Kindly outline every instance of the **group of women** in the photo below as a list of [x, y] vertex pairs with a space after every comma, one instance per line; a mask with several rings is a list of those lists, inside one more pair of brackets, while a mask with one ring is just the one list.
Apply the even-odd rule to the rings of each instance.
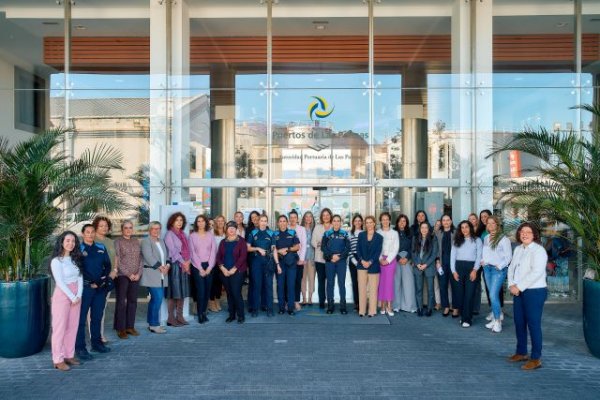
[[[486, 327], [493, 332], [502, 332], [504, 281], [508, 278], [508, 289], [514, 297], [514, 313], [518, 349], [509, 361], [526, 361], [525, 370], [541, 366], [541, 315], [546, 295], [545, 276], [546, 252], [539, 243], [539, 233], [533, 224], [523, 223], [517, 231], [517, 245], [513, 253], [511, 241], [503, 233], [499, 219], [486, 210], [459, 223], [456, 230], [450, 215], [445, 215], [432, 226], [424, 211], [417, 211], [412, 226], [407, 215], [400, 214], [393, 225], [391, 215], [384, 211], [379, 217], [354, 215], [349, 231], [342, 229], [342, 217], [324, 207], [316, 221], [312, 213], [279, 215], [274, 230], [269, 229], [268, 217], [253, 210], [245, 226], [242, 212], [237, 212], [229, 223], [221, 216], [211, 219], [203, 215], [196, 216], [189, 231], [185, 215], [177, 212], [169, 217], [163, 238], [161, 223], [154, 221], [149, 224], [148, 235], [141, 242], [132, 237], [133, 224], [128, 220], [121, 225], [122, 235], [113, 242], [106, 235], [111, 226], [108, 218], [100, 217], [82, 229], [82, 244], [75, 233], [67, 231], [57, 239], [51, 266], [56, 285], [52, 306], [53, 318], [52, 351], [55, 368], [65, 370], [91, 357], [85, 346], [85, 322], [89, 310], [92, 351], [109, 352], [102, 334], [102, 323], [107, 294], [116, 285], [116, 305], [113, 325], [120, 339], [139, 335], [134, 326], [139, 285], [147, 287], [150, 295], [147, 318], [149, 332], [160, 334], [167, 331], [160, 325], [160, 310], [163, 298], [167, 299], [167, 325], [173, 327], [188, 325], [183, 313], [185, 297], [193, 297], [196, 302], [198, 323], [208, 323], [208, 311], [219, 312], [222, 288], [227, 293], [228, 322], [245, 322], [245, 305], [241, 287], [248, 280], [248, 311], [255, 318], [261, 310], [273, 317], [273, 280], [277, 283], [278, 313], [293, 315], [304, 307], [312, 306], [316, 276], [319, 306], [329, 314], [335, 313], [335, 287], [337, 282], [340, 314], [347, 314], [345, 283], [347, 269], [351, 274], [354, 308], [360, 317], [374, 317], [379, 312], [391, 316], [400, 311], [415, 313], [419, 316], [431, 316], [434, 309], [442, 310], [442, 316], [460, 318], [460, 327], [469, 328], [481, 302], [481, 276], [483, 272], [491, 309]], [[531, 361], [527, 355], [527, 331], [532, 339]]]

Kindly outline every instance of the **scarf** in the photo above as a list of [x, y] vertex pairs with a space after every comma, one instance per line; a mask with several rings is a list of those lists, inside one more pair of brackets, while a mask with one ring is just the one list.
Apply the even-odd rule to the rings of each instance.
[[184, 260], [190, 260], [191, 257], [187, 238], [186, 237], [182, 230], [174, 229], [172, 229], [172, 231], [177, 237], [180, 240], [181, 244], [181, 255]]

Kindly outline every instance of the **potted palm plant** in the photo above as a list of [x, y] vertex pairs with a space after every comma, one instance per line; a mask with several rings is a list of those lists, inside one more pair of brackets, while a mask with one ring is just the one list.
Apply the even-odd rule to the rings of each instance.
[[96, 212], [119, 213], [128, 208], [125, 193], [111, 181], [111, 171], [122, 169], [122, 157], [119, 152], [106, 145], [100, 145], [91, 150], [86, 150], [77, 159], [69, 159], [62, 150], [65, 130], [54, 129], [35, 136], [12, 147], [4, 140], [0, 140], [0, 357], [23, 357], [41, 351], [47, 340], [50, 324], [48, 263], [43, 262], [49, 256], [52, 237], [60, 228], [93, 217]]
[[[502, 198], [515, 207], [526, 209], [529, 214], [550, 221], [562, 222], [569, 226], [582, 243], [579, 249], [584, 259], [586, 271], [583, 288], [583, 323], [585, 340], [591, 353], [600, 358], [600, 132], [596, 126], [589, 137], [571, 132], [549, 132], [545, 129], [533, 130], [526, 130], [515, 135], [506, 142], [495, 146], [488, 157], [507, 151], [518, 151], [536, 158], [540, 161], [529, 170], [531, 177], [512, 181], [503, 192]], [[584, 105], [577, 107], [592, 113], [596, 121], [600, 120], [600, 105]]]

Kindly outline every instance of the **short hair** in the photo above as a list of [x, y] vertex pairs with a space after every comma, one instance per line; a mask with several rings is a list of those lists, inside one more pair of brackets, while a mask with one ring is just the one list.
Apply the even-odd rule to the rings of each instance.
[[516, 234], [516, 239], [519, 244], [523, 243], [522, 242], [520, 236], [521, 230], [526, 227], [528, 227], [532, 230], [533, 234], [533, 241], [539, 244], [541, 242], [539, 229], [538, 229], [536, 225], [530, 222], [522, 222], [517, 229]]
[[162, 228], [162, 224], [158, 221], [151, 221], [148, 226], [148, 230], [152, 229], [153, 227], [158, 225], [161, 229]]
[[333, 222], [333, 219], [337, 218], [341, 220], [340, 221], [342, 220], [341, 216], [339, 214], [335, 214], [334, 216], [333, 214], [332, 220]]
[[[365, 224], [366, 226], [366, 221], [368, 220], [372, 220], [375, 225], [377, 222], [375, 216], [371, 215], [367, 215], [364, 219]], [[365, 225], [365, 229], [366, 231], [366, 227]]]
[[89, 223], [85, 223], [87, 224], [84, 224], [81, 230], [81, 233], [85, 233], [84, 232], [88, 227], [92, 227], [95, 230], [96, 229], [94, 225]]
[[111, 220], [107, 217], [103, 216], [96, 216], [93, 221], [92, 224], [95, 230], [98, 229], [99, 224], [101, 221], [105, 221], [106, 222], [108, 226], [108, 230], [111, 231], [112, 229], [112, 224]]
[[381, 213], [379, 217], [379, 222], [381, 222], [383, 217], [386, 216], [387, 216], [390, 221], [390, 224], [392, 219], [392, 218], [390, 213], [386, 211], [385, 211]]
[[133, 222], [131, 220], [127, 219], [125, 220], [123, 220], [121, 224], [121, 232], [126, 224], [131, 224], [133, 228]]
[[291, 217], [291, 215], [295, 214], [298, 218], [299, 216], [298, 212], [294, 209], [292, 209], [288, 214], [289, 217]]
[[185, 229], [187, 221], [185, 216], [183, 213], [179, 212], [175, 212], [175, 213], [171, 215], [168, 219], [167, 224], [167, 230], [170, 230], [173, 226], [178, 217], [181, 217], [183, 221], [182, 228], [182, 230]]
[[333, 215], [332, 210], [326, 207], [322, 209], [320, 213], [319, 220], [320, 223], [323, 224], [323, 216], [326, 211], [330, 216], [332, 220]]

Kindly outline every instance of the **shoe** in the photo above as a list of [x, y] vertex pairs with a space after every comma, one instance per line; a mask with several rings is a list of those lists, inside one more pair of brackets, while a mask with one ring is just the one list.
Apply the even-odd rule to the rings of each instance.
[[245, 318], [243, 317], [241, 317], [237, 319], [238, 324], [243, 324], [245, 322]]
[[216, 299], [218, 300], [215, 300], [215, 304], [217, 309], [217, 312], [223, 311], [222, 310], [220, 302], [220, 299]]
[[387, 310], [386, 312], [389, 317], [394, 316], [394, 312], [391, 310]]
[[540, 368], [542, 365], [541, 360], [539, 359], [531, 359], [523, 365], [521, 367], [522, 370], [531, 370]]
[[109, 343], [108, 339], [107, 339], [103, 337], [101, 337], [101, 343], [103, 344], [107, 344]]
[[501, 311], [499, 320], [502, 321], [504, 320], [504, 313], [502, 312]]
[[384, 314], [386, 313], [384, 309], [382, 309], [381, 311], [380, 309], [380, 314], [382, 315], [386, 315]]
[[348, 313], [346, 308], [340, 308], [340, 313], [343, 315], [347, 315]]
[[302, 309], [302, 305], [301, 307], [300, 303], [296, 303], [294, 309], [295, 307], [295, 311], [300, 311]]
[[472, 325], [470, 323], [466, 322], [462, 322], [461, 326], [464, 328], [468, 328]]
[[493, 312], [491, 312], [486, 316], [486, 320], [488, 321], [492, 321], [494, 319], [494, 315]]
[[177, 318], [177, 322], [179, 323], [179, 326], [189, 325], [189, 321], [188, 323], [187, 320], [185, 320], [183, 316]]
[[496, 321], [497, 320], [493, 319], [484, 326], [488, 329], [492, 329], [492, 328], [494, 325]]
[[290, 316], [294, 316], [295, 314], [296, 313], [292, 310], [288, 311], [288, 313]]
[[73, 357], [74, 358], [65, 358], [64, 361], [67, 365], [71, 365], [76, 366], [81, 365], [81, 363], [77, 358]]
[[203, 313], [202, 316], [204, 320], [204, 322], [209, 322], [209, 318], [208, 320], [207, 315], [206, 313]]
[[170, 320], [172, 321], [167, 320], [167, 326], [176, 327], [178, 327], [183, 326], [176, 320]]
[[199, 315], [198, 318], [198, 323], [200, 324], [204, 324], [205, 320], [204, 321], [204, 317], [203, 315]]
[[366, 315], [363, 314], [360, 314], [359, 312], [359, 317], [362, 318]]
[[159, 326], [149, 326], [148, 329], [151, 333], [160, 334], [165, 334], [166, 332], [166, 331], [163, 327]]
[[108, 353], [112, 350], [110, 348], [102, 344], [101, 344], [97, 346], [92, 346], [92, 349], [90, 349], [94, 352], [101, 353]]
[[495, 320], [493, 325], [491, 329], [493, 333], [500, 333], [502, 330], [502, 322], [499, 320]]
[[528, 361], [529, 359], [528, 355], [514, 354], [507, 359], [508, 362], [519, 362]]
[[255, 318], [258, 317], [258, 312], [252, 312], [251, 315], [251, 317]]
[[445, 317], [448, 317], [450, 313], [449, 308], [445, 308], [442, 314], [444, 318]]
[[286, 312], [285, 311], [284, 309], [280, 309], [278, 312], [279, 315], [282, 315]]
[[435, 304], [434, 309], [438, 311], [441, 309], [441, 304]]
[[422, 317], [423, 315], [423, 310], [421, 309], [417, 309], [416, 313], [418, 317]]
[[323, 303], [319, 303], [319, 308], [321, 309], [325, 309], [325, 304]]
[[327, 310], [327, 314], [333, 314], [334, 310], [335, 310], [335, 306], [333, 301], [329, 301], [328, 304]]
[[63, 360], [63, 362], [56, 364], [54, 364], [54, 368], [59, 370], [62, 371], [68, 371], [71, 369]]
[[126, 333], [132, 336], [138, 336], [141, 334], [134, 328], [130, 328], [125, 330]]
[[400, 309], [396, 308], [395, 308], [392, 310], [396, 313], [399, 313], [400, 311]]
[[454, 311], [457, 311], [452, 313], [452, 318], [458, 318], [460, 315], [458, 311], [456, 310]]
[[431, 317], [432, 315], [432, 309], [430, 308], [428, 308], [425, 314], [427, 317]]
[[122, 330], [117, 332], [117, 336], [121, 339], [127, 339], [129, 338], [127, 332], [124, 330]]
[[230, 323], [235, 320], [235, 317], [231, 316], [229, 316], [226, 320], [225, 322], [228, 323]]
[[78, 350], [76, 351], [76, 355], [78, 359], [87, 361], [93, 359], [93, 356], [86, 350], [88, 349], [81, 349], [83, 350]]

